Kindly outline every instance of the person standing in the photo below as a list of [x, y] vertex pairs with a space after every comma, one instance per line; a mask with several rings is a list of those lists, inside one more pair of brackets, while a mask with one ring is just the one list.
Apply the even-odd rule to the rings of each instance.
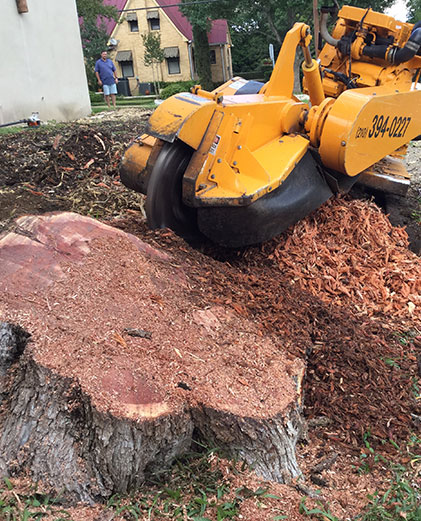
[[102, 86], [106, 102], [110, 109], [110, 96], [112, 101], [113, 107], [116, 108], [116, 101], [117, 87], [118, 79], [116, 73], [116, 68], [112, 60], [108, 58], [107, 50], [106, 51], [101, 52], [101, 58], [96, 61], [95, 66], [95, 72], [98, 82], [99, 86]]

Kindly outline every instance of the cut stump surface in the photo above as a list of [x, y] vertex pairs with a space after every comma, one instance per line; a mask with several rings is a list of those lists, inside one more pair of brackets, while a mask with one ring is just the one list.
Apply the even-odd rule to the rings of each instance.
[[135, 237], [86, 217], [70, 213], [20, 217], [13, 232], [0, 237], [0, 319], [7, 334], [0, 334], [0, 353], [17, 341], [9, 324], [17, 324], [31, 335], [24, 350], [18, 350], [19, 362], [4, 368], [8, 377], [0, 424], [0, 473], [13, 475], [29, 470], [33, 478], [84, 501], [92, 501], [138, 487], [148, 473], [165, 467], [190, 448], [194, 429], [203, 438], [243, 458], [265, 478], [284, 482], [300, 473], [295, 457], [295, 444], [305, 429], [301, 413], [301, 387], [304, 363], [287, 355], [277, 337], [263, 336], [256, 324], [223, 306], [212, 306], [204, 299], [201, 306], [191, 297], [189, 284], [182, 265], [176, 264], [171, 256], [144, 243]]

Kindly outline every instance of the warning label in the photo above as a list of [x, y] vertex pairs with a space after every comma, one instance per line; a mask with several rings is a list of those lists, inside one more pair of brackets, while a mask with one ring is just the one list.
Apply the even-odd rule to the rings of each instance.
[[222, 136], [216, 135], [214, 140], [210, 148], [210, 153], [213, 155], [215, 155], [221, 138], [221, 137]]

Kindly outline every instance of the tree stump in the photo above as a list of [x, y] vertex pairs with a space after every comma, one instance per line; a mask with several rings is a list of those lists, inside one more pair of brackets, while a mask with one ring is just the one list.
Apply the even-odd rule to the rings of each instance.
[[300, 474], [295, 455], [295, 445], [305, 429], [301, 411], [301, 385], [304, 369], [303, 361], [288, 358], [276, 337], [262, 337], [255, 324], [224, 306], [208, 305], [205, 292], [201, 303], [192, 294], [187, 273], [165, 252], [152, 248], [135, 237], [86, 217], [70, 213], [20, 217], [14, 230], [0, 238], [0, 372], [0, 391], [4, 396], [0, 418], [0, 473], [12, 476], [28, 471], [33, 479], [76, 499], [90, 502], [138, 488], [149, 473], [168, 467], [172, 461], [190, 448], [194, 431], [209, 443], [224, 447], [250, 464], [265, 478], [284, 482]]

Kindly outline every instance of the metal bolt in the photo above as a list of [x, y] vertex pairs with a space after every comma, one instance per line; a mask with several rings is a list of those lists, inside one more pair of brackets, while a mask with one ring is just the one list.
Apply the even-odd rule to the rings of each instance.
[[234, 161], [233, 164], [234, 166], [237, 165], [237, 161]]
[[222, 159], [220, 158], [218, 158], [217, 161], [217, 163], [222, 163]]
[[207, 186], [206, 184], [200, 184], [198, 187], [198, 191], [205, 189]]
[[270, 187], [269, 186], [268, 191], [271, 191], [272, 189], [272, 187]]
[[346, 144], [345, 140], [344, 142], [343, 140], [341, 143], [341, 146], [345, 146]]
[[242, 147], [240, 144], [238, 147], [238, 150], [241, 150], [242, 148]]
[[213, 174], [209, 177], [211, 177], [211, 179], [215, 179], [215, 175]]

